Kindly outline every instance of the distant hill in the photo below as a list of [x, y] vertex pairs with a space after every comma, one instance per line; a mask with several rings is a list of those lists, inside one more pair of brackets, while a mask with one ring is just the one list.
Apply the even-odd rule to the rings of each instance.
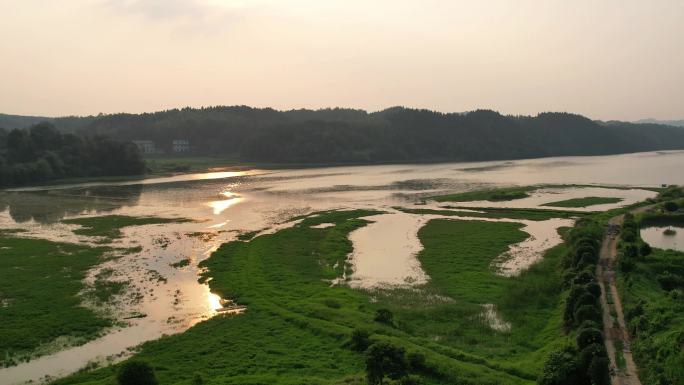
[[79, 117], [78, 116], [54, 117], [28, 116], [4, 114], [0, 113], [0, 129], [10, 130], [28, 128], [39, 123], [47, 122], [59, 125], [59, 129], [65, 132], [73, 132], [88, 125], [90, 123], [96, 118], [95, 116]]
[[647, 119], [643, 119], [635, 122], [636, 123], [645, 123], [660, 124], [673, 126], [684, 127], [684, 119], [682, 120], [665, 120]]
[[38, 123], [46, 121], [51, 121], [52, 118], [33, 116], [28, 116], [14, 115], [4, 114], [0, 113], [0, 128], [10, 129], [21, 128], [27, 128]]
[[101, 134], [123, 141], [152, 140], [158, 149], [171, 153], [173, 139], [189, 139], [192, 153], [200, 155], [225, 156], [249, 162], [276, 163], [338, 163], [423, 162], [510, 159], [555, 156], [612, 154], [656, 150], [684, 149], [684, 128], [651, 123], [599, 122], [576, 114], [548, 112], [533, 116], [505, 116], [491, 110], [480, 110], [464, 113], [446, 113], [397, 107], [371, 113], [362, 110], [348, 109], [297, 110], [281, 111], [268, 108], [261, 109], [244, 106], [221, 106], [205, 108], [187, 108], [140, 114], [115, 114], [81, 118], [56, 118], [51, 121], [59, 130], [87, 134]]

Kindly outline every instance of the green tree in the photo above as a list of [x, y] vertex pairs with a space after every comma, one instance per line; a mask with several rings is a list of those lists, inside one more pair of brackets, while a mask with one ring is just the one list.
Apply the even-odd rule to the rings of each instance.
[[152, 367], [147, 363], [140, 361], [128, 361], [122, 365], [117, 376], [118, 385], [157, 385], [158, 383]]
[[606, 385], [610, 384], [609, 360], [607, 356], [597, 356], [593, 358], [588, 369], [588, 375], [592, 384], [593, 385]]
[[390, 310], [386, 309], [382, 308], [384, 309], [378, 309], [374, 318], [375, 321], [389, 325], [393, 325], [393, 314]]
[[408, 363], [405, 355], [405, 351], [402, 347], [398, 347], [384, 341], [380, 341], [370, 346], [366, 353], [366, 373], [369, 384], [372, 385], [382, 384], [385, 377], [396, 380], [401, 378], [407, 375]]
[[603, 343], [603, 335], [601, 331], [597, 329], [593, 328], [589, 328], [580, 330], [577, 336], [576, 341], [577, 345], [581, 350], [593, 344], [599, 344]]
[[578, 385], [580, 377], [578, 373], [578, 364], [576, 356], [576, 350], [571, 347], [567, 347], [551, 352], [547, 358], [542, 373], [537, 381], [539, 385]]
[[360, 329], [356, 329], [352, 331], [350, 342], [350, 348], [355, 351], [362, 352], [366, 350], [371, 344], [370, 334], [368, 331]]
[[674, 212], [678, 210], [679, 209], [679, 205], [675, 202], [671, 201], [667, 201], [669, 202], [665, 202], [664, 207], [666, 211], [670, 212]]

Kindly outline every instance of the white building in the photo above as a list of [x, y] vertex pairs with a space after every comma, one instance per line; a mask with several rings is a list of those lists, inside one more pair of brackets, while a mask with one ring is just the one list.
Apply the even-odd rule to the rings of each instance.
[[150, 140], [133, 140], [133, 142], [143, 154], [152, 154], [156, 153], [156, 147], [154, 142]]
[[172, 141], [172, 146], [174, 154], [175, 153], [179, 153], [186, 152], [190, 151], [190, 144], [189, 140], [185, 139], [177, 139]]

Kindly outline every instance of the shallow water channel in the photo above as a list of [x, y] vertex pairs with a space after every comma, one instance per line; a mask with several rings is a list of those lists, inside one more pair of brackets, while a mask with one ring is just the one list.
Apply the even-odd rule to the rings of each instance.
[[[107, 262], [90, 272], [90, 280], [103, 268], [113, 269], [112, 279], [128, 282], [127, 292], [108, 308], [96, 310], [108, 312], [123, 324], [107, 334], [82, 346], [68, 348], [14, 367], [0, 369], [0, 384], [11, 384], [65, 375], [94, 362], [111, 362], [123, 357], [139, 344], [166, 334], [178, 333], [217, 313], [225, 304], [204, 285], [197, 282], [198, 264], [221, 244], [234, 239], [240, 232], [253, 231], [271, 232], [295, 224], [286, 220], [296, 216], [322, 210], [364, 208], [383, 210], [387, 213], [366, 218], [374, 223], [351, 233], [354, 251], [350, 257], [354, 270], [349, 282], [352, 287], [368, 288], [380, 285], [418, 285], [429, 280], [415, 257], [421, 248], [417, 233], [421, 226], [437, 216], [406, 214], [392, 208], [399, 206], [413, 208], [427, 196], [464, 191], [500, 185], [555, 184], [609, 184], [639, 186], [656, 186], [662, 183], [684, 184], [684, 176], [679, 171], [684, 161], [684, 152], [656, 152], [616, 156], [552, 158], [529, 160], [423, 165], [390, 165], [194, 174], [126, 182], [78, 184], [0, 192], [0, 228], [19, 228], [28, 230], [23, 236], [86, 244], [95, 243], [97, 239], [72, 234], [74, 227], [61, 223], [61, 219], [108, 214], [189, 218], [194, 222], [124, 228], [124, 236], [111, 245], [124, 248], [140, 247], [141, 251], [126, 255], [115, 261]], [[572, 220], [525, 221], [505, 219], [522, 224], [531, 237], [509, 249], [496, 266], [501, 275], [514, 275], [541, 258], [545, 250], [561, 241], [555, 229], [572, 224]], [[625, 198], [622, 202], [611, 206], [587, 208], [593, 210], [614, 207], [656, 195], [648, 190], [620, 190], [596, 188], [589, 192], [578, 189], [551, 189], [537, 193], [530, 199], [508, 202], [514, 207], [536, 207], [544, 203], [582, 196], [608, 196]], [[448, 217], [452, 220], [494, 220], [468, 217]], [[190, 263], [183, 267], [170, 266], [185, 259]], [[495, 312], [484, 304], [487, 315]], [[507, 206], [501, 203], [485, 206]]]

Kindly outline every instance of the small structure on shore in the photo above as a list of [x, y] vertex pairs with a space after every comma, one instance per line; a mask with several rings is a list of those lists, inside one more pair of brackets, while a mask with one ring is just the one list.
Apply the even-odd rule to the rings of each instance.
[[146, 154], [153, 154], [157, 152], [155, 142], [154, 142], [150, 140], [133, 140], [132, 142], [136, 145], [141, 153]]

